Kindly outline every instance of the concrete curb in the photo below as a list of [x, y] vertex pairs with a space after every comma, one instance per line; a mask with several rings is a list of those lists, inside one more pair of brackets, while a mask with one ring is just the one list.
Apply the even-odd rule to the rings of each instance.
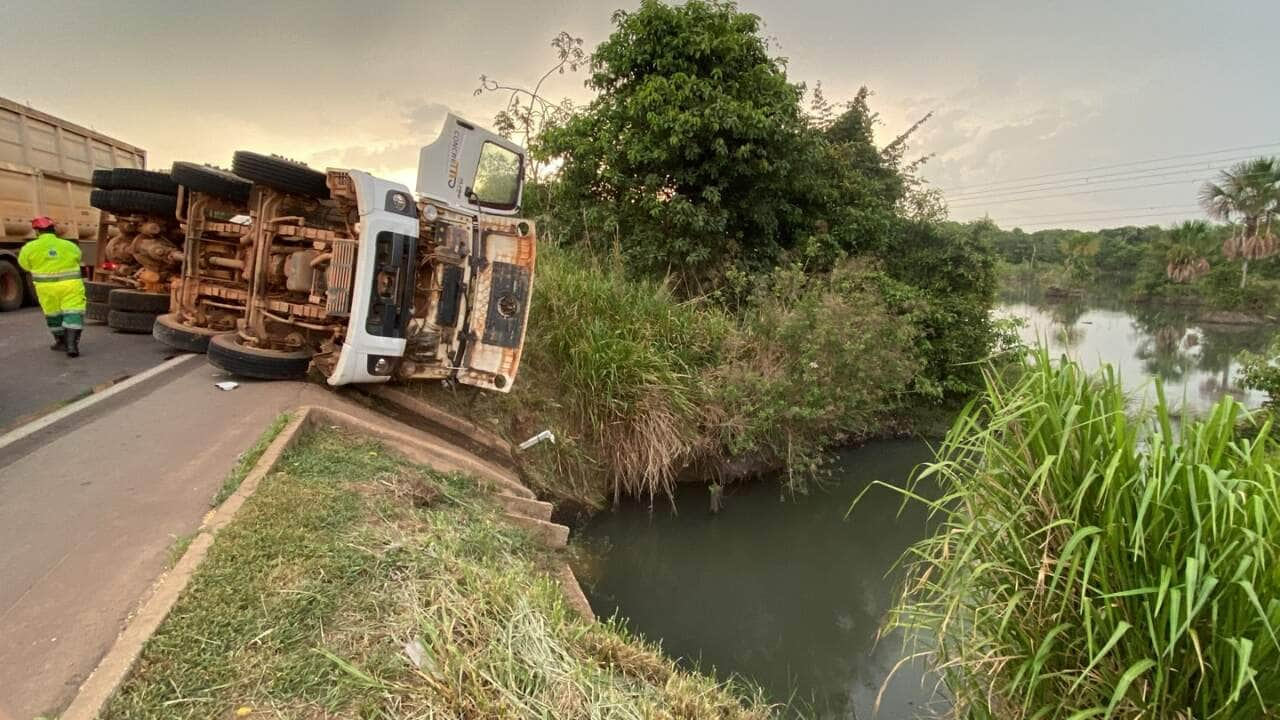
[[[287, 450], [296, 444], [303, 430], [323, 426], [335, 426], [387, 442], [387, 448], [412, 462], [443, 470], [468, 472], [484, 482], [511, 522], [529, 530], [535, 539], [554, 550], [566, 546], [569, 528], [530, 515], [550, 514], [550, 504], [536, 500], [532, 491], [500, 469], [456, 452], [329, 407], [306, 405], [291, 411], [291, 420], [269, 444], [235, 492], [204, 519], [190, 545], [174, 567], [158, 579], [155, 588], [81, 687], [67, 709], [59, 716], [59, 720], [95, 720], [131, 672], [147, 642], [169, 614], [213, 544], [216, 532], [228, 525]], [[569, 565], [565, 562], [554, 575], [564, 590], [567, 604], [592, 623], [596, 619]]]
[[493, 452], [508, 458], [512, 457], [513, 451], [512, 445], [492, 431], [482, 427], [467, 419], [456, 416], [432, 405], [392, 385], [380, 384], [361, 388], [366, 394], [378, 398], [407, 412], [418, 416], [428, 423], [436, 425], [467, 436], [471, 440]]
[[283, 453], [297, 442], [301, 430], [306, 427], [310, 408], [302, 408], [269, 445], [236, 491], [205, 519], [187, 550], [171, 570], [161, 577], [155, 590], [117, 639], [110, 650], [82, 685], [68, 708], [59, 716], [60, 720], [95, 720], [135, 665], [145, 644], [171, 611], [213, 543], [215, 532], [228, 524], [245, 501], [256, 489], [262, 480], [274, 467]]

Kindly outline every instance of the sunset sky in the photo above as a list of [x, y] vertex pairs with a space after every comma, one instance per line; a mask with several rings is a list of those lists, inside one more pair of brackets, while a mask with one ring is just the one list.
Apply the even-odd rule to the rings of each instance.
[[[1268, 0], [1211, 3], [1170, 1], [852, 2], [837, 0], [746, 0], [739, 6], [760, 15], [794, 82], [822, 82], [828, 99], [847, 99], [864, 83], [874, 89], [882, 143], [928, 111], [936, 113], [913, 145], [913, 154], [934, 153], [924, 175], [951, 195], [952, 216], [962, 220], [988, 213], [1002, 225], [1092, 227], [1166, 222], [1200, 215], [1193, 206], [1198, 183], [1232, 160], [1263, 153], [1280, 154], [1280, 3]], [[485, 124], [503, 106], [500, 96], [473, 96], [481, 73], [512, 83], [529, 84], [554, 60], [548, 41], [562, 29], [583, 37], [589, 50], [610, 33], [610, 12], [636, 2], [565, 0], [518, 2], [242, 2], [179, 3], [148, 0], [103, 3], [0, 0], [0, 94], [144, 147], [154, 168], [182, 159], [227, 165], [234, 149], [249, 149], [291, 156], [314, 165], [356, 167], [411, 183], [418, 148], [433, 138], [447, 107]], [[548, 95], [589, 101], [581, 73], [555, 78]], [[1092, 172], [1037, 177], [1093, 168]]]

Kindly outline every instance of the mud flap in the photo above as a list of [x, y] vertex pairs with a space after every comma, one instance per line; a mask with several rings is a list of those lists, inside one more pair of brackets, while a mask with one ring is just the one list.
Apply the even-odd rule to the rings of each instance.
[[480, 215], [478, 246], [471, 260], [472, 273], [465, 349], [457, 378], [462, 383], [509, 393], [518, 372], [527, 325], [536, 259], [536, 234], [532, 223], [526, 220]]

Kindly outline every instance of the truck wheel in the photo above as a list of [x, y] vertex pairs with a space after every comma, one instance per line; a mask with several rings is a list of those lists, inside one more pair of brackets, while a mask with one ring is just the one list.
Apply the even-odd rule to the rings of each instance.
[[108, 169], [99, 169], [92, 172], [92, 183], [93, 187], [105, 190], [109, 190], [113, 188], [112, 179], [112, 170]]
[[127, 289], [117, 288], [109, 292], [108, 304], [111, 309], [139, 313], [158, 314], [167, 313], [170, 308], [170, 296], [166, 293], [151, 293]]
[[246, 151], [237, 151], [233, 157], [233, 174], [283, 192], [321, 199], [326, 199], [330, 196], [326, 181], [326, 175], [310, 168], [304, 164], [278, 157], [268, 156]]
[[0, 259], [0, 313], [14, 310], [21, 308], [25, 294], [25, 281], [19, 268], [7, 259]]
[[89, 204], [93, 207], [110, 213], [114, 213], [114, 209], [111, 205], [111, 191], [104, 189], [95, 189], [90, 192], [90, 197]]
[[119, 288], [119, 286], [104, 282], [90, 281], [84, 281], [85, 292], [87, 301], [91, 302], [104, 304], [108, 302], [109, 295], [111, 291]]
[[108, 326], [117, 332], [135, 334], [150, 334], [157, 315], [152, 313], [132, 312], [113, 309], [109, 311], [107, 322]]
[[250, 378], [269, 380], [287, 380], [304, 378], [310, 365], [312, 353], [306, 350], [287, 352], [247, 347], [241, 343], [237, 333], [214, 335], [209, 341], [207, 352], [209, 362], [216, 367], [232, 374]]
[[111, 186], [112, 190], [133, 190], [168, 195], [177, 195], [177, 185], [168, 173], [158, 172], [128, 168], [117, 168], [112, 171]]
[[107, 204], [110, 212], [136, 213], [171, 218], [176, 215], [176, 198], [172, 195], [132, 190], [111, 190]]
[[252, 186], [251, 182], [232, 173], [221, 169], [189, 162], [175, 162], [172, 167], [171, 176], [175, 182], [192, 190], [242, 204], [247, 204]]
[[206, 353], [211, 338], [217, 335], [226, 334], [228, 331], [219, 331], [196, 327], [183, 325], [176, 314], [168, 313], [157, 317], [152, 330], [153, 337], [163, 344], [172, 348], [193, 353]]
[[104, 302], [90, 301], [86, 303], [85, 319], [92, 322], [104, 323], [108, 322], [110, 310], [108, 305]]

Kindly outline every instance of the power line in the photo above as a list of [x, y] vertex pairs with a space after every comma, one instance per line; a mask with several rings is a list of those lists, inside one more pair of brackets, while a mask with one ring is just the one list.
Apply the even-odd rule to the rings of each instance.
[[1072, 212], [1045, 213], [1033, 215], [1011, 216], [1001, 216], [1004, 221], [1017, 220], [1031, 220], [1049, 217], [1078, 216], [1085, 215], [1110, 214], [1170, 209], [1185, 210], [1198, 210], [1201, 206], [1194, 204], [1177, 204], [1175, 205], [1160, 205], [1126, 208], [1115, 208], [1108, 210], [1092, 210]]
[[999, 181], [994, 181], [966, 186], [959, 186], [941, 190], [944, 192], [975, 189], [995, 185], [1000, 185], [1044, 178], [1065, 176], [1124, 167], [1130, 167], [1174, 160], [1204, 157], [1226, 153], [1280, 147], [1280, 141], [1263, 144], [1234, 147], [1196, 153], [1166, 156], [1143, 160], [1111, 164], [1066, 171], [1061, 171], [1036, 175], [1017, 177]]
[[1186, 215], [1186, 212], [1164, 212], [1158, 213], [1139, 214], [1108, 218], [1051, 220], [1033, 223], [1020, 224], [1016, 224], [1016, 227], [1026, 228], [1035, 227], [1056, 226], [1066, 222], [1073, 222], [1077, 223], [1098, 221], [1119, 222], [1136, 219], [1149, 218], [1172, 217], [1181, 217]]
[[1197, 168], [1160, 172], [1154, 172], [1149, 174], [1130, 177], [1094, 181], [1090, 180], [1063, 184], [1057, 184], [1033, 189], [1009, 191], [993, 191], [988, 195], [978, 195], [956, 198], [960, 202], [967, 202], [1016, 197], [1023, 195], [1066, 189], [1130, 182], [1155, 178], [1172, 177], [1193, 174], [1200, 174], [1207, 170], [1212, 171], [1219, 170], [1223, 168]]
[[[1164, 175], [1178, 174], [1177, 169], [1182, 168], [1181, 173], [1198, 172], [1204, 170], [1224, 170], [1231, 166], [1209, 166], [1215, 163], [1230, 163], [1235, 161], [1252, 159], [1252, 156], [1238, 156], [1230, 158], [1221, 158], [1167, 166], [1124, 171], [1080, 178], [1073, 178], [1020, 185], [1004, 188], [976, 191], [947, 195], [948, 199], [961, 200], [991, 195], [996, 196], [1040, 189], [1054, 189], [1058, 186], [1073, 183], [1077, 186], [1099, 183], [1127, 181], [1160, 176], [1159, 171], [1176, 171]], [[1104, 178], [1116, 178], [1111, 181]]]
[[1063, 197], [1069, 197], [1152, 187], [1175, 185], [1181, 185], [1205, 182], [1207, 178], [1197, 178], [1195, 179], [1185, 179], [1110, 188], [1106, 188], [1065, 193], [1024, 197], [1002, 200], [986, 200], [969, 204], [954, 205], [948, 206], [952, 209], [959, 209], [981, 207], [991, 204], [997, 205]]

